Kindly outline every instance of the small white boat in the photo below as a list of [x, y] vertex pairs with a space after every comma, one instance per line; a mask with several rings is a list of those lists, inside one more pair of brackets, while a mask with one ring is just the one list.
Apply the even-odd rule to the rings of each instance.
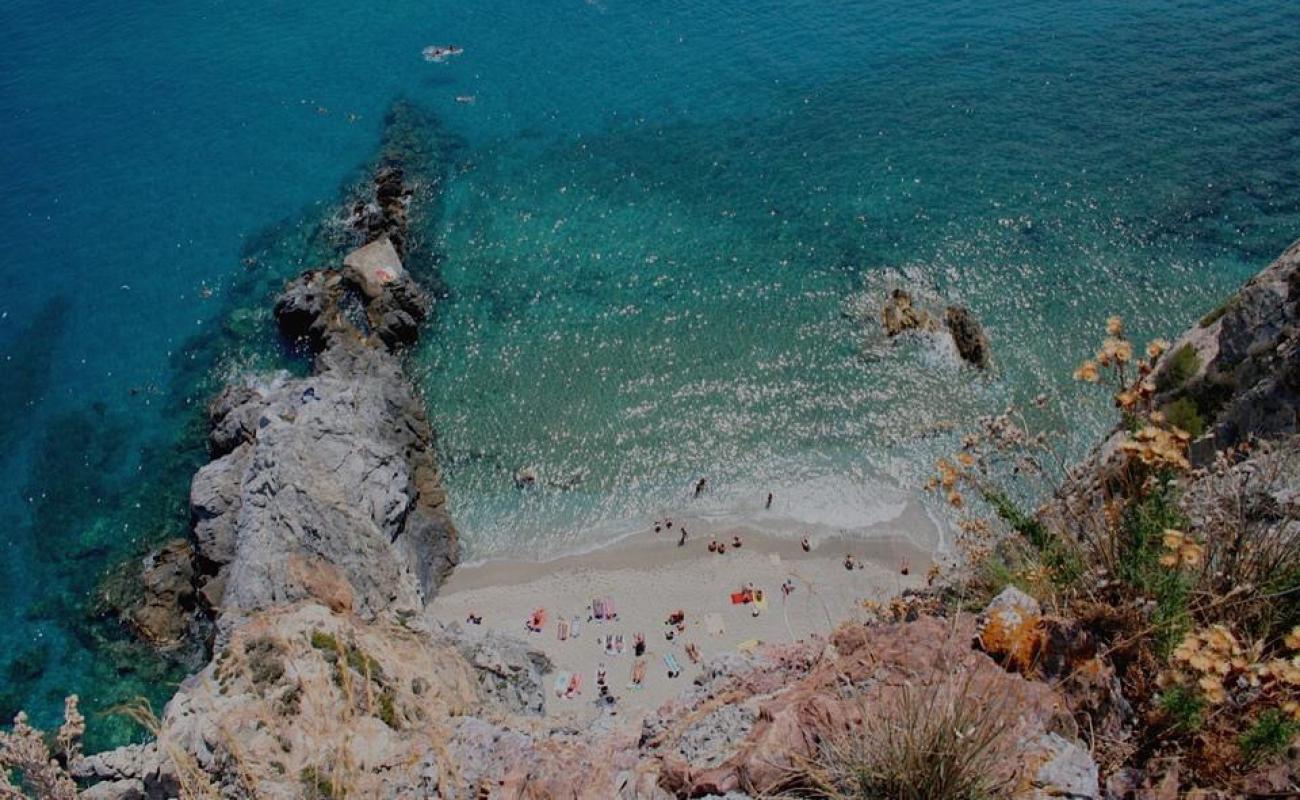
[[449, 57], [461, 55], [464, 51], [463, 48], [452, 45], [442, 46], [431, 45], [424, 48], [422, 52], [424, 59], [429, 62], [438, 63], [445, 62]]

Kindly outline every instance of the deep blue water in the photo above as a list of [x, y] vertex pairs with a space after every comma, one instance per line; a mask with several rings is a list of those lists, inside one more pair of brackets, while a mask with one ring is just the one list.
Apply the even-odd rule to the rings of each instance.
[[[1110, 313], [1124, 314], [1138, 337], [1176, 334], [1300, 234], [1300, 6], [1286, 2], [723, 2], [390, 2], [375, 10], [337, 2], [61, 3], [0, 1], [0, 553], [0, 712], [27, 705], [47, 720], [68, 691], [80, 691], [93, 709], [142, 691], [160, 699], [180, 671], [144, 658], [91, 607], [106, 567], [184, 529], [184, 483], [202, 453], [194, 410], [229, 371], [277, 362], [264, 332], [270, 287], [319, 256], [311, 231], [378, 146], [384, 113], [401, 96], [426, 109], [448, 142], [449, 178], [441, 212], [427, 221], [450, 293], [412, 363], [440, 432], [451, 500], [472, 557], [593, 545], [676, 505], [696, 474], [712, 476], [711, 513], [754, 519], [763, 491], [778, 491], [773, 523], [852, 528], [889, 511], [950, 442], [926, 434], [1045, 390], [1057, 396], [1085, 442], [1105, 409], [1067, 381]], [[863, 314], [896, 280], [971, 306], [990, 328], [998, 369], [977, 378], [927, 345], [885, 345]], [[423, 62], [420, 48], [452, 41], [467, 52], [443, 65]], [[521, 495], [510, 478], [521, 467], [535, 468], [550, 488]]]

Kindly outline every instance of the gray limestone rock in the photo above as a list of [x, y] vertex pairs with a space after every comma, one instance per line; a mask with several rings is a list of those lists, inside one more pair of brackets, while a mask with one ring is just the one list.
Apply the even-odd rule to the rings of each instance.
[[1048, 757], [1037, 769], [1032, 780], [1037, 798], [1063, 800], [1098, 800], [1101, 796], [1098, 767], [1088, 752], [1075, 741], [1068, 740], [1055, 733], [1046, 733], [1039, 742], [1048, 753]]

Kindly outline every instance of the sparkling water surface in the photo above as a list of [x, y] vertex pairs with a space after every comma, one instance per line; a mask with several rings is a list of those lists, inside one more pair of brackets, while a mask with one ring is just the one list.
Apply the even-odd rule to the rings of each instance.
[[[285, 363], [266, 336], [270, 291], [287, 275], [323, 256], [311, 233], [378, 146], [384, 113], [399, 96], [427, 110], [450, 143], [441, 210], [424, 221], [448, 292], [411, 365], [439, 432], [449, 496], [470, 557], [541, 556], [605, 542], [674, 509], [783, 529], [854, 529], [893, 515], [972, 418], [1048, 391], [1081, 448], [1103, 425], [1106, 404], [1067, 380], [1111, 313], [1124, 314], [1137, 339], [1180, 332], [1300, 234], [1300, 7], [1288, 2], [720, 2], [391, 2], [372, 9], [341, 3], [188, 2], [173, 4], [48, 3], [0, 2], [0, 370], [0, 570], [0, 713], [27, 705], [46, 721], [73, 690], [95, 710], [140, 692], [162, 700], [185, 668], [142, 658], [99, 604], [104, 570], [185, 529], [184, 484], [203, 456], [198, 408], [230, 372]], [[980, 376], [932, 341], [884, 342], [874, 324], [881, 296], [894, 284], [972, 308], [990, 330], [996, 368]], [[420, 48], [452, 42], [466, 51], [444, 64], [425, 63]], [[520, 492], [513, 476], [534, 469], [541, 487]], [[107, 718], [91, 718], [107, 739], [125, 734]], [[687, 503], [699, 475], [712, 487], [699, 503]]]

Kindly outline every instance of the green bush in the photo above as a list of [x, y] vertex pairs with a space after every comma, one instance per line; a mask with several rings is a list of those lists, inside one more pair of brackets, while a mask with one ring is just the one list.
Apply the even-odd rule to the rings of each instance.
[[1212, 325], [1235, 307], [1238, 301], [1236, 296], [1203, 316], [1199, 322], [1200, 328], [1206, 328]]
[[1157, 481], [1156, 488], [1125, 509], [1116, 575], [1138, 593], [1152, 597], [1155, 601], [1151, 619], [1156, 652], [1166, 658], [1182, 638], [1189, 624], [1188, 607], [1191, 590], [1189, 579], [1182, 571], [1165, 568], [1158, 562], [1164, 551], [1163, 534], [1166, 529], [1185, 530], [1189, 522], [1178, 506], [1176, 493], [1164, 479]]
[[1044, 565], [1050, 569], [1053, 581], [1062, 587], [1072, 584], [1082, 575], [1083, 566], [1077, 552], [1059, 537], [1054, 535], [1038, 518], [1022, 511], [1008, 495], [992, 490], [984, 489], [981, 496], [1002, 520], [1028, 542], [1041, 557]]
[[1198, 405], [1188, 397], [1182, 397], [1166, 405], [1161, 409], [1169, 423], [1185, 431], [1195, 439], [1204, 434], [1206, 426], [1205, 421], [1202, 417]]
[[1239, 744], [1244, 760], [1251, 764], [1283, 754], [1293, 739], [1300, 734], [1300, 722], [1296, 722], [1278, 709], [1269, 709], [1262, 713], [1248, 731], [1241, 735]]
[[1194, 375], [1198, 372], [1201, 366], [1201, 359], [1195, 348], [1189, 344], [1185, 344], [1167, 357], [1167, 362], [1157, 379], [1157, 389], [1162, 392], [1181, 387]]
[[1181, 686], [1174, 686], [1164, 693], [1160, 700], [1160, 707], [1168, 722], [1168, 726], [1171, 731], [1182, 734], [1190, 734], [1199, 730], [1204, 721], [1205, 702], [1194, 690]]

